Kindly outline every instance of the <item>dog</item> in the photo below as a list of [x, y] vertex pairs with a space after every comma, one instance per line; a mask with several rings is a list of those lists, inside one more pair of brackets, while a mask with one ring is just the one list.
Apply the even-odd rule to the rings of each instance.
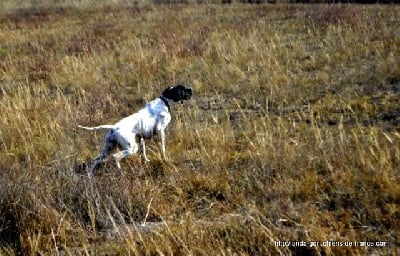
[[113, 125], [102, 125], [94, 127], [86, 127], [79, 125], [77, 127], [91, 131], [102, 130], [106, 130], [104, 149], [100, 155], [92, 161], [91, 165], [88, 171], [89, 178], [92, 175], [93, 171], [99, 163], [103, 162], [107, 157], [111, 155], [118, 146], [122, 150], [112, 155], [116, 163], [118, 174], [121, 169], [120, 160], [131, 155], [136, 154], [140, 146], [144, 157], [145, 161], [149, 161], [146, 154], [145, 139], [149, 139], [157, 133], [161, 138], [161, 150], [162, 156], [165, 160], [165, 130], [171, 120], [171, 116], [170, 107], [177, 102], [183, 102], [183, 100], [189, 100], [192, 96], [192, 88], [179, 84], [165, 89], [159, 97], [147, 103], [145, 107], [136, 113], [124, 118]]

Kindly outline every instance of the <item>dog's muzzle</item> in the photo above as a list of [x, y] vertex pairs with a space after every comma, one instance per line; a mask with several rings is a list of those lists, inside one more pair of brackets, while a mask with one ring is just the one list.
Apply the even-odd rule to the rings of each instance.
[[190, 88], [185, 88], [184, 91], [184, 98], [185, 100], [189, 100], [192, 96], [192, 88], [188, 87]]

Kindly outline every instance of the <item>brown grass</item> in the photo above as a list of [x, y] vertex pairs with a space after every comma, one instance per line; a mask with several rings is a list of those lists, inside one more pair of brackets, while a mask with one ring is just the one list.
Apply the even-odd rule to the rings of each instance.
[[[321, 5], [195, 5], [153, 5], [140, 2], [113, 1], [94, 7], [83, 1], [60, 2], [43, 0], [36, 4], [25, 2], [18, 6], [12, 1], [2, 1], [0, 16], [0, 147], [0, 255], [56, 255], [162, 254], [195, 255], [229, 254], [258, 255], [296, 254], [301, 255], [395, 255], [399, 254], [400, 142], [400, 120], [399, 99], [400, 75], [399, 10], [397, 6]], [[157, 141], [148, 143], [150, 163], [143, 163], [139, 156], [124, 159], [122, 176], [116, 176], [113, 162], [106, 162], [91, 180], [85, 176], [84, 166], [100, 151], [104, 134], [76, 130], [77, 124], [94, 125], [113, 122], [137, 110], [168, 86], [178, 82], [191, 84], [195, 92], [193, 100], [173, 108], [173, 120], [167, 134], [167, 162], [161, 159]], [[345, 242], [387, 242], [386, 246], [323, 246], [324, 241]], [[276, 246], [277, 241], [307, 242], [307, 246]], [[310, 246], [311, 241], [320, 242], [319, 246]]]

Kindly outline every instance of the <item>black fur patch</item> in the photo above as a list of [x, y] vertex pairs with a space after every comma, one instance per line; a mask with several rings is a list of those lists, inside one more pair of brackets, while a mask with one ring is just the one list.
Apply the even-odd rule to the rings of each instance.
[[175, 102], [177, 102], [185, 100], [189, 100], [192, 96], [192, 90], [190, 87], [186, 87], [182, 85], [178, 84], [179, 85], [173, 86], [168, 88], [163, 91], [162, 96], [166, 98]]

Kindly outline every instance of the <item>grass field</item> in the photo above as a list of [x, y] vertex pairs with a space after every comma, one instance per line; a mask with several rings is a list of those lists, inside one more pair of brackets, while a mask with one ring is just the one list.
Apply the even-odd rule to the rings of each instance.
[[[400, 5], [248, 5], [244, 4], [218, 5], [157, 5], [124, 1], [105, 1], [93, 7], [89, 1], [7, 1], [0, 1], [0, 164], [0, 255], [217, 255], [399, 255], [400, 248]], [[89, 126], [111, 123], [140, 109], [147, 101], [159, 96], [163, 89], [176, 83], [190, 84], [194, 90], [193, 100], [172, 107], [173, 119], [167, 131], [167, 161], [162, 160], [157, 139], [147, 143], [149, 164], [137, 156], [122, 160], [122, 175], [115, 176], [115, 164], [111, 161], [102, 165], [91, 180], [86, 177], [84, 167], [101, 151], [104, 133], [79, 130], [77, 124]], [[284, 241], [292, 241], [289, 246], [282, 246]]]

